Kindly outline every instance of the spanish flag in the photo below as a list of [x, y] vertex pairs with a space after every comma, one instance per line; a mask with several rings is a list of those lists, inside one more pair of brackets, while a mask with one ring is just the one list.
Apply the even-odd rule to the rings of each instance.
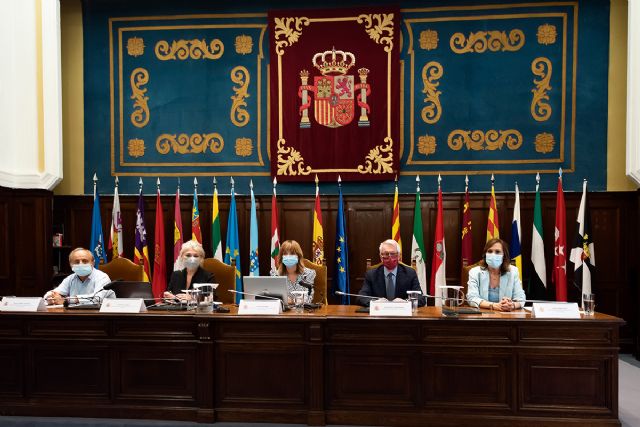
[[400, 262], [402, 259], [402, 245], [400, 231], [400, 215], [399, 210], [398, 189], [397, 178], [396, 176], [395, 192], [393, 205], [392, 226], [392, 239], [398, 243], [399, 249], [399, 256]]
[[499, 226], [497, 206], [496, 201], [494, 187], [494, 177], [492, 174], [491, 181], [491, 194], [487, 227], [487, 237], [486, 242], [494, 238], [499, 238]]
[[312, 245], [313, 257], [313, 262], [319, 265], [323, 265], [324, 261], [324, 242], [323, 237], [322, 214], [320, 206], [318, 179], [317, 174], [315, 179], [316, 185], [316, 193], [314, 214], [313, 223], [313, 241]]

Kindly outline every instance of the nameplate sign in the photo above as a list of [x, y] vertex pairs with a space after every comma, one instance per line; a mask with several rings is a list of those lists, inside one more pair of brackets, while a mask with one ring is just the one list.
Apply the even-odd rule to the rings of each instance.
[[370, 304], [370, 309], [369, 314], [372, 316], [412, 316], [412, 312], [411, 303], [408, 301], [397, 302], [379, 301], [372, 301]]
[[100, 313], [135, 313], [146, 312], [147, 310], [143, 299], [139, 298], [108, 298], [103, 300], [100, 309]]
[[533, 313], [536, 318], [551, 318], [574, 319], [581, 319], [577, 303], [533, 303]]
[[41, 297], [4, 297], [0, 303], [0, 311], [15, 312], [29, 312], [46, 311], [46, 305], [45, 300]]
[[282, 309], [280, 300], [271, 300], [267, 299], [263, 300], [248, 300], [244, 299], [240, 301], [238, 312], [239, 315], [277, 315], [281, 313]]

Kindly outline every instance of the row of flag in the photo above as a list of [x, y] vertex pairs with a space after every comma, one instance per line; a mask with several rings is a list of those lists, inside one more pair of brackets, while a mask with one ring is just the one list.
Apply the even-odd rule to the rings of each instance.
[[[438, 177], [438, 203], [430, 279], [427, 286], [426, 255], [421, 211], [419, 177], [415, 177], [417, 182], [411, 254], [423, 293], [438, 297], [446, 283], [446, 252], [443, 216], [441, 177]], [[155, 295], [160, 296], [166, 287], [164, 216], [160, 201], [159, 178], [157, 184], [155, 240], [153, 277], [151, 271], [144, 218], [144, 202], [142, 194], [141, 178], [136, 218], [134, 262], [143, 265], [145, 280], [151, 281]], [[235, 260], [237, 290], [242, 290], [238, 225], [234, 183], [231, 177], [231, 197], [228, 220], [226, 246], [223, 254], [217, 184], [214, 178], [212, 214], [211, 241], [213, 257], [229, 265]], [[590, 235], [588, 209], [586, 205], [587, 185], [585, 180], [578, 218], [578, 234], [569, 259], [574, 265], [576, 286], [586, 293], [591, 293], [591, 273], [595, 265], [593, 242]], [[555, 285], [557, 301], [567, 301], [566, 250], [566, 217], [561, 170], [558, 182], [554, 244], [554, 266], [551, 278]], [[528, 291], [529, 298], [542, 299], [546, 297], [547, 280], [542, 227], [542, 218], [538, 174], [535, 200], [531, 260], [533, 268]], [[332, 291], [349, 292], [348, 249], [341, 182], [338, 177], [339, 198], [334, 255], [335, 271]], [[312, 257], [313, 263], [324, 264], [324, 235], [318, 181], [316, 176], [316, 192], [313, 215]], [[474, 262], [472, 251], [472, 230], [467, 177], [461, 228], [461, 262], [466, 267]], [[118, 180], [116, 176], [110, 235], [108, 246], [114, 257], [123, 257], [122, 224], [118, 191]], [[96, 176], [94, 174], [94, 199], [91, 242], [96, 264], [106, 260], [103, 241]], [[519, 190], [516, 182], [510, 249], [512, 260], [522, 276], [520, 205]], [[258, 225], [253, 184], [250, 183], [251, 210], [250, 223], [249, 275], [259, 275], [258, 242]], [[271, 269], [275, 268], [280, 246], [276, 186], [274, 178], [271, 211], [271, 230], [270, 257]], [[178, 260], [183, 240], [183, 231], [180, 212], [180, 189], [178, 185], [175, 198], [174, 223], [174, 269], [180, 268]], [[486, 239], [499, 238], [499, 221], [492, 175], [492, 182]], [[194, 178], [191, 238], [202, 243], [198, 203], [197, 182]], [[400, 236], [400, 212], [396, 180], [391, 229], [391, 237], [398, 242], [402, 255], [402, 244]], [[349, 296], [342, 296], [340, 303], [350, 303]], [[436, 304], [442, 299], [436, 297]]]
[[[419, 176], [416, 178], [417, 184], [415, 203], [411, 259], [415, 264], [417, 274], [423, 293], [439, 297], [446, 285], [446, 255], [444, 231], [441, 180], [439, 175], [438, 180], [438, 191], [437, 212], [430, 281], [427, 293], [426, 263], [420, 202]], [[568, 259], [574, 264], [574, 284], [584, 294], [592, 292], [591, 278], [595, 265], [594, 243], [591, 236], [587, 200], [587, 183], [585, 179], [577, 220], [577, 235]], [[567, 273], [566, 212], [562, 182], [562, 172], [560, 169], [557, 190], [554, 236], [554, 261], [551, 279], [555, 286], [555, 301], [567, 301]], [[531, 299], [547, 299], [547, 279], [542, 222], [542, 212], [539, 185], [540, 177], [538, 173], [535, 198], [531, 258], [533, 272], [529, 280], [527, 296]], [[472, 230], [467, 177], [466, 182], [461, 229], [461, 259], [463, 268], [474, 263], [472, 251]], [[511, 259], [518, 269], [522, 281], [521, 231], [519, 187], [515, 183], [515, 198], [510, 247]], [[492, 182], [486, 236], [486, 241], [499, 237], [499, 221], [494, 186], [494, 179], [492, 175]], [[401, 246], [399, 212], [396, 182], [391, 231], [392, 238]], [[436, 304], [440, 302], [441, 298], [435, 298]]]
[[[165, 258], [164, 214], [160, 199], [160, 180], [157, 181], [155, 238], [153, 276], [151, 270], [144, 212], [144, 200], [142, 190], [142, 179], [140, 179], [138, 203], [136, 213], [135, 243], [133, 263], [143, 265], [143, 280], [152, 282], [154, 296], [159, 298], [166, 288], [167, 274]], [[212, 206], [211, 249], [214, 258], [230, 265], [234, 259], [236, 274], [236, 289], [242, 292], [242, 277], [241, 270], [237, 211], [235, 197], [234, 181], [231, 177], [231, 197], [228, 220], [226, 245], [223, 255], [217, 184], [215, 178]], [[339, 180], [339, 208], [336, 230], [336, 271], [334, 283], [335, 290], [349, 293], [348, 262], [348, 251], [341, 185]], [[94, 198], [90, 249], [94, 254], [96, 267], [102, 262], [106, 262], [106, 254], [104, 248], [96, 175], [94, 173]], [[118, 179], [116, 176], [111, 223], [108, 247], [112, 250], [112, 258], [124, 257], [122, 222], [118, 190]], [[255, 199], [252, 181], [250, 187], [251, 208], [250, 213], [250, 227], [249, 276], [259, 276], [258, 225]], [[313, 215], [313, 262], [321, 265], [325, 264], [324, 253], [324, 242], [318, 182], [316, 177], [316, 197]], [[183, 268], [179, 262], [179, 254], [184, 241], [180, 207], [180, 189], [178, 185], [175, 198], [173, 245], [174, 270]], [[275, 269], [280, 246], [276, 186], [277, 182], [274, 178], [273, 187], [270, 255], [271, 268]], [[194, 189], [192, 215], [191, 239], [202, 243], [197, 188], [197, 179], [194, 179]], [[349, 298], [345, 297], [344, 303], [349, 304]], [[237, 303], [241, 299], [237, 293]]]

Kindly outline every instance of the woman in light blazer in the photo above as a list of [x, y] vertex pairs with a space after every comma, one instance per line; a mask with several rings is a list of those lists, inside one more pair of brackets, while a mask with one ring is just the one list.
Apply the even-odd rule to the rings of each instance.
[[511, 311], [523, 307], [526, 296], [521, 283], [517, 267], [511, 265], [507, 243], [495, 237], [487, 242], [483, 251], [483, 258], [478, 266], [472, 268], [469, 272], [467, 299], [471, 306], [489, 309], [497, 311]]

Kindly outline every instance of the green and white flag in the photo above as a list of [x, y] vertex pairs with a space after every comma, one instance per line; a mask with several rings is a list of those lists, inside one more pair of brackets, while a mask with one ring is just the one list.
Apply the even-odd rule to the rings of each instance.
[[423, 236], [423, 227], [421, 211], [419, 177], [416, 177], [417, 185], [414, 214], [414, 221], [411, 254], [411, 258], [415, 263], [416, 271], [422, 291], [423, 295], [427, 294], [426, 272], [425, 253], [425, 248]]
[[529, 290], [527, 295], [529, 299], [547, 299], [546, 290], [546, 269], [544, 251], [543, 234], [542, 219], [541, 204], [539, 188], [539, 182], [540, 178], [538, 173], [537, 179], [532, 236], [532, 242], [531, 259], [533, 266], [533, 270], [529, 284]]

